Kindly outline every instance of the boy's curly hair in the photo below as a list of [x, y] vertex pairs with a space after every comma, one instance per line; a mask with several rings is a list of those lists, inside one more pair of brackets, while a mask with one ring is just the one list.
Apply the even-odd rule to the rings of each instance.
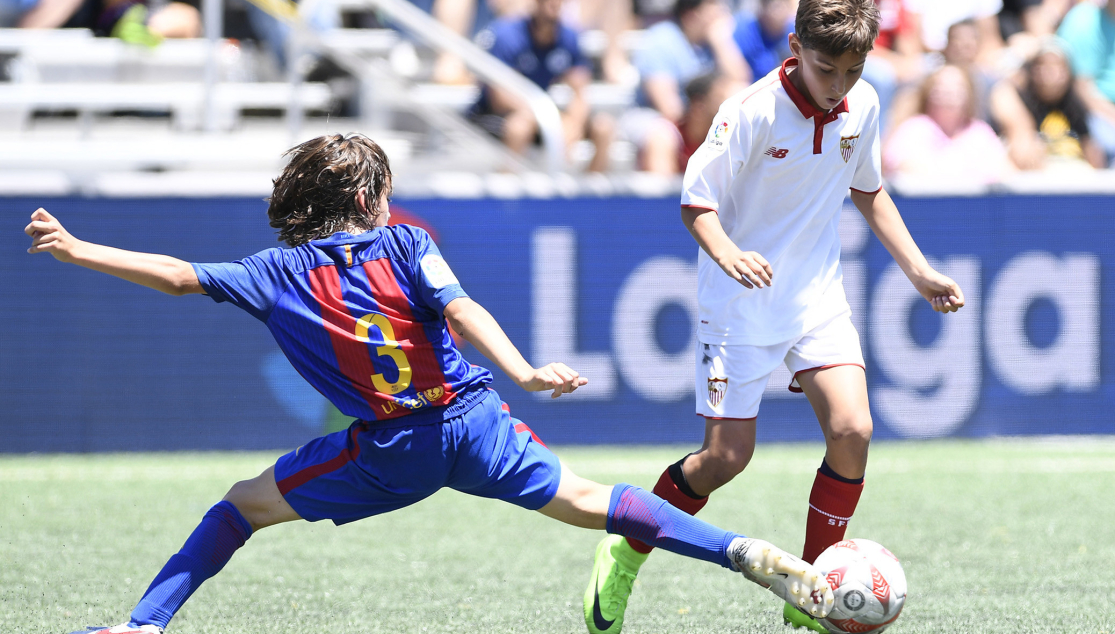
[[[348, 229], [372, 230], [378, 215], [388, 210], [378, 208], [382, 192], [391, 192], [392, 176], [388, 158], [380, 146], [362, 134], [319, 136], [294, 147], [284, 154], [290, 160], [279, 176], [274, 180], [272, 196], [268, 199], [270, 226], [279, 230], [278, 239], [294, 247]], [[356, 205], [356, 195], [361, 188], [366, 190], [367, 213]]]
[[879, 32], [880, 13], [875, 0], [800, 0], [795, 19], [795, 31], [803, 47], [812, 49], [828, 55], [839, 56], [849, 51], [865, 55], [872, 49]]

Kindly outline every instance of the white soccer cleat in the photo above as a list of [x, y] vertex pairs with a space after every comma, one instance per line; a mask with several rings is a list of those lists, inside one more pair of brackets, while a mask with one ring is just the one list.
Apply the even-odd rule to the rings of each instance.
[[106, 628], [91, 627], [81, 631], [70, 633], [73, 634], [162, 634], [164, 630], [155, 625], [132, 625], [128, 623]]
[[827, 580], [815, 567], [796, 556], [790, 554], [763, 540], [741, 537], [733, 540], [729, 546], [727, 554], [734, 567], [748, 579], [766, 588], [803, 613], [818, 619], [826, 617], [832, 609], [834, 602], [833, 593]]

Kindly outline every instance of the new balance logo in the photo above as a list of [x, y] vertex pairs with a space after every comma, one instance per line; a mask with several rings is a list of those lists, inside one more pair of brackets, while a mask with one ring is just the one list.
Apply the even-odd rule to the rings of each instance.
[[781, 149], [774, 147], [770, 147], [764, 154], [772, 157], [777, 159], [781, 159], [786, 157], [788, 153], [789, 149]]

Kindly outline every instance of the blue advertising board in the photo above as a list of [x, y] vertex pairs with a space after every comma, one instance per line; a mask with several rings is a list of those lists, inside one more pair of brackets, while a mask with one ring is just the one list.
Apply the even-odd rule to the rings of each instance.
[[[348, 423], [287, 364], [264, 326], [230, 305], [216, 305], [204, 296], [172, 297], [26, 252], [28, 240], [20, 231], [34, 207], [49, 208], [78, 237], [129, 249], [165, 253], [191, 261], [227, 261], [276, 245], [262, 201], [234, 199], [124, 199], [0, 199], [5, 228], [0, 240], [0, 452], [219, 449], [286, 449]], [[943, 317], [929, 310], [852, 207], [845, 210], [841, 226], [845, 284], [865, 351], [876, 438], [1115, 433], [1115, 379], [1112, 374], [1115, 327], [1110, 319], [1115, 276], [1115, 198], [994, 196], [978, 198], [898, 199], [904, 218], [924, 252], [965, 289], [968, 304], [961, 312]], [[402, 200], [393, 209], [431, 231], [467, 292], [491, 312], [531, 362], [565, 361], [590, 379], [590, 385], [562, 399], [524, 393], [498, 373], [494, 388], [547, 443], [700, 443], [704, 422], [694, 414], [693, 339], [697, 247], [679, 222], [677, 199]], [[758, 427], [761, 441], [820, 440], [818, 426], [805, 398], [787, 392], [788, 371], [774, 374], [764, 396]], [[474, 349], [463, 352], [473, 363], [488, 364]]]

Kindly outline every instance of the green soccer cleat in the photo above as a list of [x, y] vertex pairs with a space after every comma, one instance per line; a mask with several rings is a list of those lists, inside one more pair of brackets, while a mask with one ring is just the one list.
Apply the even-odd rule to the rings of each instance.
[[797, 610], [790, 603], [784, 604], [783, 616], [784, 624], [789, 625], [794, 629], [803, 628], [824, 634], [829, 634], [828, 630], [823, 627], [816, 619]]
[[597, 545], [594, 567], [590, 583], [585, 593], [583, 606], [586, 626], [590, 634], [618, 634], [621, 630], [628, 599], [632, 591], [634, 582], [639, 569], [649, 555], [640, 553], [631, 548], [624, 537], [617, 535], [608, 535]]

